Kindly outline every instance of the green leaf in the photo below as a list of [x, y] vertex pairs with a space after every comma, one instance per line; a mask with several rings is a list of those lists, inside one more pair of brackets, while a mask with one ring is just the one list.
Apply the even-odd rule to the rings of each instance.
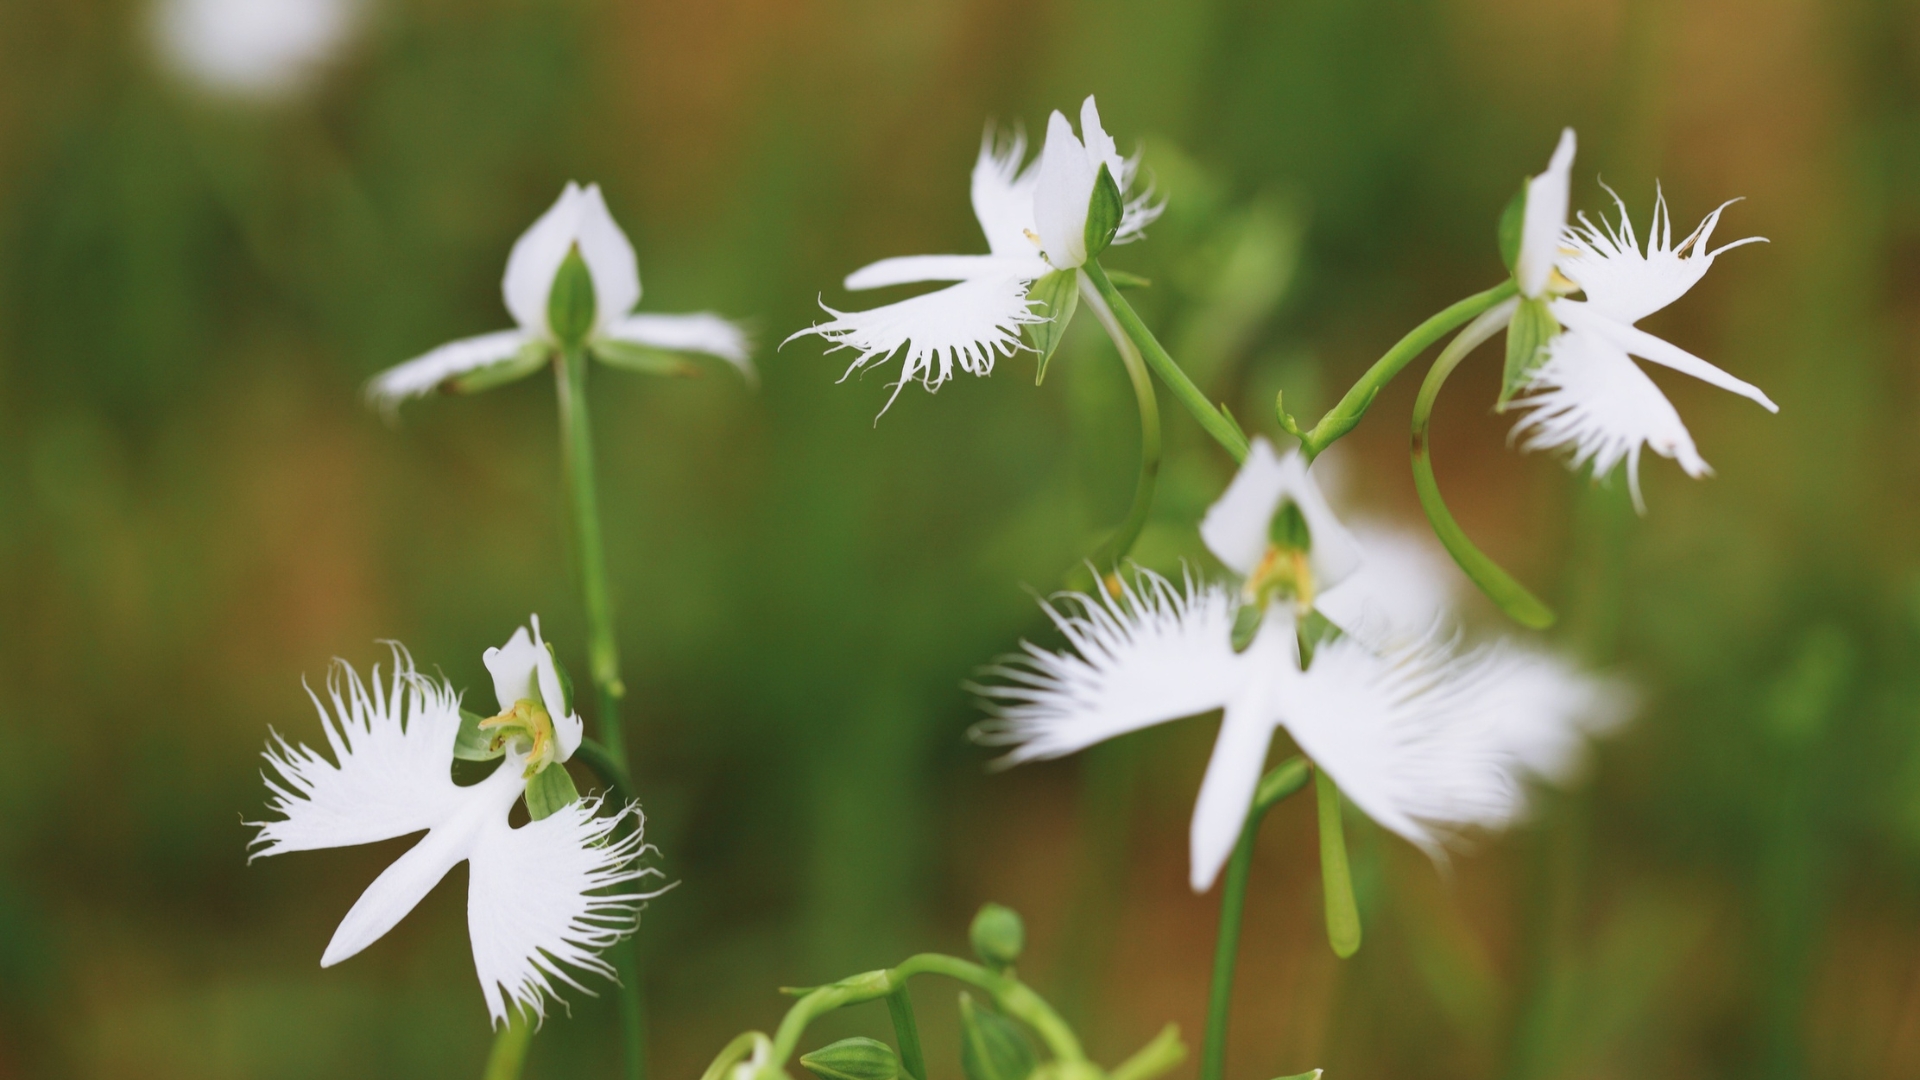
[[1544, 300], [1522, 298], [1507, 330], [1507, 348], [1502, 386], [1496, 405], [1497, 409], [1504, 408], [1514, 394], [1523, 389], [1531, 375], [1545, 359], [1545, 346], [1560, 330], [1560, 326]]
[[1025, 1036], [1011, 1020], [991, 1010], [976, 1007], [970, 995], [963, 992], [959, 997], [961, 1020], [961, 1064], [966, 1080], [1026, 1080], [1036, 1067], [1035, 1055]]
[[699, 374], [700, 369], [692, 359], [681, 354], [631, 342], [604, 338], [594, 342], [589, 349], [595, 358], [613, 367], [644, 374], [683, 377], [691, 377]]
[[987, 903], [981, 908], [972, 921], [969, 932], [973, 950], [983, 963], [996, 970], [1002, 970], [1016, 962], [1024, 950], [1024, 923], [1018, 913], [998, 903]]
[[491, 749], [492, 736], [480, 729], [479, 725], [484, 718], [464, 708], [460, 710], [461, 721], [455, 741], [454, 753], [455, 759], [471, 761], [486, 761], [502, 756], [505, 752], [505, 748]]
[[530, 817], [537, 821], [578, 800], [579, 796], [573, 781], [563, 764], [555, 762], [542, 769], [527, 781], [525, 799]]
[[445, 380], [440, 387], [445, 393], [474, 394], [512, 383], [537, 372], [546, 366], [550, 359], [550, 345], [541, 339], [525, 343], [511, 358]]
[[548, 324], [556, 339], [565, 347], [579, 347], [593, 327], [596, 313], [596, 299], [591, 275], [576, 246], [571, 249], [556, 273], [548, 299]]
[[900, 1075], [900, 1062], [893, 1049], [884, 1043], [868, 1037], [850, 1037], [801, 1056], [800, 1064], [820, 1080], [893, 1080]]
[[1152, 287], [1152, 281], [1146, 277], [1117, 270], [1108, 269], [1107, 274], [1110, 281], [1118, 289], [1143, 289]]
[[560, 659], [551, 642], [544, 642], [546, 649], [555, 669], [561, 692], [562, 700], [559, 704], [558, 712], [553, 711], [552, 704], [548, 703], [550, 717], [562, 717], [574, 714], [574, 684], [567, 669]]
[[1124, 205], [1114, 177], [1103, 162], [1096, 178], [1089, 205], [1084, 234], [1087, 260], [1095, 258], [1111, 244], [1123, 217]]
[[1528, 182], [1523, 178], [1519, 191], [1511, 198], [1502, 211], [1497, 228], [1497, 239], [1502, 260], [1509, 272], [1514, 272], [1523, 235], [1525, 210]]
[[1336, 955], [1345, 960], [1356, 953], [1361, 943], [1361, 924], [1353, 891], [1341, 817], [1341, 797], [1337, 787], [1323, 770], [1315, 770], [1315, 779], [1318, 807], [1321, 859], [1326, 923], [1329, 942]]
[[1031, 346], [1039, 356], [1036, 374], [1036, 386], [1042, 382], [1050, 359], [1060, 343], [1077, 308], [1079, 270], [1069, 269], [1050, 272], [1035, 281], [1028, 291], [1028, 300], [1039, 302], [1047, 321], [1027, 324], [1024, 330]]

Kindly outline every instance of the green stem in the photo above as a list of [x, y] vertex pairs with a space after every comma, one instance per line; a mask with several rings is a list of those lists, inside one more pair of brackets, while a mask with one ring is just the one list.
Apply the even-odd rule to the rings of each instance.
[[[584, 349], [575, 347], [563, 350], [556, 364], [557, 392], [564, 472], [572, 518], [577, 570], [587, 619], [590, 675], [597, 691], [599, 730], [605, 764], [618, 773], [621, 789], [631, 792], [626, 780], [627, 760], [618, 704], [625, 691], [619, 675], [617, 643], [598, 507], [591, 426], [587, 398], [588, 357]], [[640, 960], [635, 939], [630, 936], [611, 947], [613, 963], [621, 985], [619, 1012], [625, 1050], [626, 1080], [644, 1080], [646, 1073], [646, 1022]]]
[[908, 988], [902, 985], [886, 997], [890, 1016], [894, 1027], [903, 1070], [909, 1080], [927, 1080], [927, 1071], [913, 1007]]
[[1211, 436], [1238, 461], [1243, 461], [1248, 451], [1248, 440], [1237, 424], [1220, 408], [1212, 404], [1160, 344], [1095, 259], [1089, 259], [1082, 268], [1086, 276], [1109, 307], [1127, 336], [1132, 340], [1154, 372]]
[[1430, 458], [1429, 431], [1433, 407], [1442, 386], [1465, 356], [1499, 330], [1506, 313], [1504, 304], [1490, 309], [1463, 330], [1441, 353], [1423, 381], [1413, 410], [1411, 447], [1412, 465], [1418, 498], [1438, 538], [1470, 578], [1509, 615], [1527, 627], [1543, 630], [1555, 621], [1554, 613], [1480, 550], [1469, 539], [1453, 517], [1440, 494]]
[[1208, 1011], [1199, 1070], [1200, 1080], [1222, 1080], [1235, 963], [1247, 888], [1258, 827], [1268, 809], [1305, 786], [1310, 773], [1306, 759], [1294, 756], [1263, 776], [1225, 873]]
[[1119, 353], [1133, 389], [1139, 413], [1141, 437], [1140, 467], [1132, 503], [1125, 519], [1092, 556], [1091, 561], [1098, 573], [1107, 574], [1127, 555], [1147, 522], [1155, 491], [1162, 454], [1160, 421], [1156, 394], [1151, 377], [1139, 349], [1118, 322], [1112, 309], [1085, 273], [1079, 279], [1081, 295], [1106, 331]]
[[1359, 423], [1376, 395], [1414, 359], [1445, 335], [1515, 294], [1517, 286], [1510, 279], [1494, 287], [1460, 300], [1425, 320], [1402, 338], [1365, 372], [1334, 407], [1325, 414], [1309, 432], [1299, 433], [1302, 443], [1301, 450], [1309, 462]]
[[524, 1011], [515, 1010], [510, 1016], [507, 1024], [497, 1032], [486, 1062], [483, 1080], [520, 1080], [535, 1025]]

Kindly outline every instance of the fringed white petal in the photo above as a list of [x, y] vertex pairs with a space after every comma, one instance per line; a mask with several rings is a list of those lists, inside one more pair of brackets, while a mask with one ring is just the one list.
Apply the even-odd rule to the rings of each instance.
[[582, 193], [576, 227], [576, 241], [593, 282], [596, 304], [596, 328], [602, 330], [628, 314], [641, 298], [642, 290], [634, 247], [607, 208], [598, 184], [589, 184]]
[[1569, 226], [1561, 239], [1566, 248], [1557, 260], [1560, 272], [1581, 287], [1592, 309], [1629, 325], [1671, 304], [1687, 292], [1702, 278], [1720, 253], [1765, 238], [1751, 237], [1714, 249], [1708, 249], [1712, 232], [1731, 201], [1717, 208], [1678, 243], [1674, 243], [1670, 210], [1658, 189], [1649, 233], [1643, 251], [1622, 199], [1609, 189], [1618, 211], [1618, 220], [1609, 223], [1603, 215], [1598, 225], [1581, 213], [1578, 224]]
[[1284, 501], [1290, 500], [1300, 509], [1311, 535], [1309, 558], [1319, 590], [1331, 589], [1360, 567], [1363, 557], [1359, 545], [1335, 516], [1302, 457], [1296, 450], [1281, 459], [1265, 439], [1256, 437], [1241, 468], [1222, 496], [1210, 507], [1200, 526], [1201, 538], [1220, 561], [1244, 577], [1256, 570], [1269, 545], [1269, 523]]
[[259, 830], [252, 844], [255, 856], [360, 844], [393, 838], [433, 827], [452, 816], [461, 804], [461, 791], [451, 780], [454, 742], [460, 722], [458, 696], [448, 685], [417, 674], [406, 650], [394, 644], [392, 677], [383, 680], [378, 666], [366, 683], [345, 662], [336, 662], [327, 679], [327, 705], [309, 689], [335, 762], [303, 744], [295, 746], [277, 734], [264, 755], [276, 774], [264, 777], [273, 795], [268, 806], [284, 820], [249, 823]]
[[[480, 835], [472, 851], [470, 868], [469, 927], [476, 969], [493, 1023], [503, 1024], [515, 1008], [544, 1018], [547, 998], [558, 999], [556, 981], [590, 994], [567, 969], [614, 978], [613, 968], [599, 954], [635, 928], [641, 903], [662, 890], [644, 891], [636, 884], [659, 874], [640, 860], [652, 851], [642, 838], [643, 817], [635, 805], [608, 816], [597, 816], [601, 800], [588, 797], [514, 830], [500, 816]], [[633, 828], [623, 837], [617, 835], [630, 820]]]
[[523, 330], [545, 336], [551, 335], [547, 320], [549, 296], [555, 276], [576, 238], [584, 191], [570, 180], [554, 204], [519, 237], [510, 253], [502, 284], [504, 304]]
[[749, 335], [742, 326], [715, 313], [657, 314], [632, 314], [612, 324], [606, 332], [608, 337], [671, 351], [700, 353], [717, 357], [730, 363], [751, 381], [756, 377], [750, 357], [751, 347]]
[[1678, 462], [1690, 477], [1700, 478], [1711, 474], [1676, 410], [1652, 380], [1623, 351], [1588, 333], [1572, 331], [1557, 336], [1548, 344], [1548, 358], [1531, 376], [1527, 396], [1514, 400], [1512, 407], [1525, 412], [1510, 435], [1524, 451], [1565, 450], [1572, 468], [1590, 467], [1595, 478], [1606, 476], [1624, 460], [1634, 504], [1645, 512], [1637, 470], [1642, 446]]
[[1662, 365], [1753, 401], [1772, 412], [1779, 412], [1778, 407], [1763, 391], [1704, 360], [1654, 335], [1611, 318], [1584, 303], [1562, 299], [1552, 303], [1552, 312], [1567, 328], [1592, 334], [1633, 355]]
[[1572, 128], [1563, 131], [1547, 170], [1528, 181], [1521, 240], [1515, 267], [1516, 280], [1521, 293], [1528, 297], [1540, 297], [1554, 267], [1567, 217], [1570, 199], [1570, 172], [1576, 149], [1576, 139]]
[[1317, 595], [1313, 607], [1344, 632], [1379, 650], [1397, 649], [1431, 634], [1448, 619], [1453, 604], [1467, 583], [1463, 574], [1428, 530], [1411, 530], [1362, 522], [1352, 530], [1365, 557], [1351, 577]]
[[1443, 643], [1428, 641], [1381, 655], [1354, 638], [1340, 637], [1321, 645], [1304, 675], [1286, 687], [1280, 701], [1281, 719], [1303, 751], [1373, 820], [1436, 855], [1447, 836], [1469, 826], [1497, 827], [1508, 823], [1522, 807], [1516, 757], [1501, 747], [1481, 702], [1497, 688], [1501, 669], [1480, 653], [1456, 658]]
[[845, 288], [855, 291], [914, 283], [1014, 277], [1033, 279], [1043, 275], [1051, 269], [1030, 246], [1027, 253], [979, 255], [926, 255], [894, 257], [877, 261], [849, 275], [843, 282]]
[[955, 368], [977, 375], [990, 374], [996, 356], [1009, 356], [1028, 347], [1020, 339], [1020, 326], [1045, 321], [1027, 297], [1028, 279], [1010, 276], [969, 280], [929, 294], [862, 312], [844, 312], [821, 305], [834, 318], [794, 334], [786, 340], [812, 333], [833, 343], [831, 351], [849, 347], [858, 353], [842, 379], [904, 351], [904, 364], [888, 406], [908, 382], [918, 381], [934, 392], [952, 375]]
[[1023, 651], [987, 671], [1001, 681], [976, 687], [995, 717], [975, 728], [975, 738], [986, 744], [1012, 746], [1004, 761], [1010, 764], [1065, 755], [1127, 732], [1221, 707], [1238, 692], [1250, 669], [1231, 647], [1235, 602], [1228, 589], [1187, 580], [1182, 588], [1149, 571], [1138, 570], [1130, 581], [1123, 580], [1121, 596], [1066, 594], [1041, 606], [1068, 641], [1070, 649], [1058, 653], [1023, 642]]
[[999, 256], [1033, 256], [1038, 250], [1030, 237], [1035, 227], [1033, 209], [1033, 191], [1038, 171], [1034, 166], [1022, 167], [1027, 145], [1024, 133], [1016, 130], [1001, 136], [989, 125], [971, 176], [971, 202], [992, 253]]
[[525, 330], [508, 330], [461, 339], [440, 346], [416, 358], [386, 370], [373, 378], [367, 385], [366, 396], [371, 403], [389, 413], [403, 401], [430, 393], [450, 379], [513, 358], [532, 338]]
[[1277, 615], [1267, 617], [1244, 660], [1245, 676], [1227, 703], [1190, 824], [1190, 885], [1197, 894], [1208, 891], [1236, 845], [1264, 769], [1276, 723], [1275, 688], [1287, 684], [1297, 673], [1298, 655], [1293, 619]]
[[1486, 669], [1480, 677], [1485, 689], [1477, 705], [1490, 725], [1497, 747], [1514, 758], [1523, 769], [1546, 782], [1563, 783], [1573, 778], [1583, 763], [1589, 739], [1614, 732], [1632, 716], [1636, 698], [1629, 688], [1616, 680], [1598, 678], [1581, 671], [1558, 656], [1515, 647], [1497, 646], [1485, 650], [1476, 661]]

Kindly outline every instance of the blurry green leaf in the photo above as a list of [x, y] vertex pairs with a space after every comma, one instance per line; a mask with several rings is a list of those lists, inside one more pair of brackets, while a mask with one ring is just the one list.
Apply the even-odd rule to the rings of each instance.
[[576, 246], [571, 249], [555, 275], [548, 298], [548, 322], [553, 335], [564, 347], [579, 347], [593, 327], [596, 313], [596, 299], [591, 276]]
[[800, 1064], [820, 1080], [893, 1080], [900, 1075], [900, 1062], [893, 1048], [869, 1037], [851, 1037], [836, 1042], [800, 1057]]
[[1111, 244], [1124, 215], [1124, 204], [1116, 182], [1104, 162], [1096, 178], [1088, 209], [1084, 235], [1087, 260], [1093, 260]]
[[1764, 714], [1770, 733], [1783, 743], [1799, 745], [1815, 741], [1829, 722], [1850, 682], [1855, 666], [1855, 649], [1844, 631], [1830, 624], [1820, 624], [1805, 631], [1792, 662], [1775, 677]]
[[456, 759], [471, 761], [485, 761], [504, 755], [504, 747], [496, 749], [490, 747], [494, 737], [480, 729], [479, 725], [484, 718], [464, 708], [460, 710], [461, 721], [456, 738], [454, 752]]
[[1251, 645], [1264, 621], [1266, 606], [1260, 603], [1245, 603], [1240, 606], [1236, 612], [1231, 634], [1232, 647], [1236, 653], [1244, 652]]
[[1343, 959], [1355, 955], [1361, 943], [1361, 923], [1354, 896], [1342, 822], [1341, 797], [1337, 787], [1323, 769], [1316, 769], [1314, 776], [1317, 795], [1322, 873], [1326, 923], [1329, 942], [1336, 955]]
[[966, 1080], [1025, 1080], [1034, 1071], [1036, 1060], [1030, 1044], [1013, 1021], [991, 1010], [976, 1007], [970, 995], [963, 992], [959, 997], [961, 1020], [961, 1063]]
[[631, 342], [612, 339], [599, 339], [591, 344], [590, 351], [595, 358], [613, 367], [645, 374], [684, 377], [696, 375], [700, 372], [697, 364], [685, 355]]
[[537, 772], [527, 783], [525, 798], [530, 817], [537, 821], [578, 800], [579, 795], [569, 773], [562, 764], [555, 762]]
[[1496, 407], [1504, 407], [1515, 393], [1521, 390], [1545, 357], [1544, 347], [1561, 329], [1545, 301], [1521, 298], [1507, 331], [1505, 367], [1502, 386]]
[[1114, 270], [1109, 268], [1107, 272], [1109, 280], [1119, 289], [1136, 289], [1149, 288], [1152, 284], [1151, 280], [1145, 277], [1123, 271]]
[[548, 364], [550, 357], [550, 345], [544, 341], [530, 341], [521, 347], [512, 358], [446, 380], [442, 385], [443, 391], [460, 394], [474, 394], [512, 383], [537, 372]]
[[1077, 308], [1079, 270], [1071, 269], [1050, 272], [1035, 281], [1028, 291], [1028, 299], [1042, 305], [1041, 313], [1046, 316], [1045, 321], [1026, 324], [1024, 329], [1031, 346], [1038, 354], [1036, 386], [1043, 381], [1049, 361], [1058, 347]]
[[1522, 239], [1528, 181], [1523, 179], [1520, 188], [1504, 207], [1498, 222], [1497, 237], [1500, 254], [1504, 264], [1510, 273], [1514, 271]]

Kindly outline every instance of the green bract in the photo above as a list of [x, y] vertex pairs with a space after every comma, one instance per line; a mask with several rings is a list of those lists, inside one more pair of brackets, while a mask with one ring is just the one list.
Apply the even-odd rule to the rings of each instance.
[[690, 376], [697, 373], [697, 369], [691, 360], [675, 352], [621, 340], [606, 339], [593, 342], [589, 350], [595, 358], [616, 368], [648, 374], [679, 376]]
[[1500, 254], [1504, 264], [1510, 273], [1515, 270], [1523, 233], [1527, 191], [1527, 182], [1523, 179], [1520, 189], [1504, 207], [1498, 222], [1497, 237]]
[[554, 763], [536, 772], [527, 782], [524, 797], [531, 819], [537, 821], [545, 818], [561, 808], [578, 800], [579, 796], [571, 777], [563, 765]]
[[961, 1026], [961, 1064], [966, 1080], [1026, 1080], [1035, 1071], [1036, 1057], [1026, 1038], [1012, 1021], [996, 1012], [976, 1006], [971, 996], [964, 992], [959, 995]]
[[1024, 330], [1031, 346], [1038, 355], [1036, 386], [1043, 381], [1048, 362], [1060, 343], [1077, 308], [1079, 271], [1074, 269], [1052, 271], [1038, 279], [1029, 287], [1027, 298], [1041, 305], [1046, 320], [1025, 325]]
[[1312, 544], [1311, 533], [1302, 511], [1294, 501], [1288, 499], [1283, 501], [1271, 520], [1269, 527], [1269, 538], [1274, 545], [1283, 549], [1304, 552], [1311, 551]]
[[555, 276], [548, 299], [548, 322], [555, 339], [564, 347], [579, 347], [593, 330], [596, 313], [596, 297], [591, 274], [576, 245], [568, 254]]
[[1119, 187], [1104, 162], [1098, 171], [1089, 205], [1084, 234], [1087, 260], [1095, 258], [1109, 246], [1117, 233], [1124, 214], [1124, 206]]
[[1535, 369], [1544, 361], [1544, 347], [1561, 329], [1545, 300], [1521, 298], [1508, 327], [1505, 365], [1502, 385], [1496, 407], [1504, 407], [1514, 394], [1525, 387]]
[[508, 359], [448, 380], [442, 384], [445, 391], [462, 394], [477, 393], [510, 383], [535, 373], [547, 365], [551, 357], [551, 347], [544, 341], [532, 340], [521, 346], [514, 356]]
[[850, 1037], [836, 1042], [800, 1057], [799, 1061], [802, 1066], [820, 1080], [893, 1080], [900, 1075], [900, 1062], [893, 1049], [884, 1043], [865, 1037]]

